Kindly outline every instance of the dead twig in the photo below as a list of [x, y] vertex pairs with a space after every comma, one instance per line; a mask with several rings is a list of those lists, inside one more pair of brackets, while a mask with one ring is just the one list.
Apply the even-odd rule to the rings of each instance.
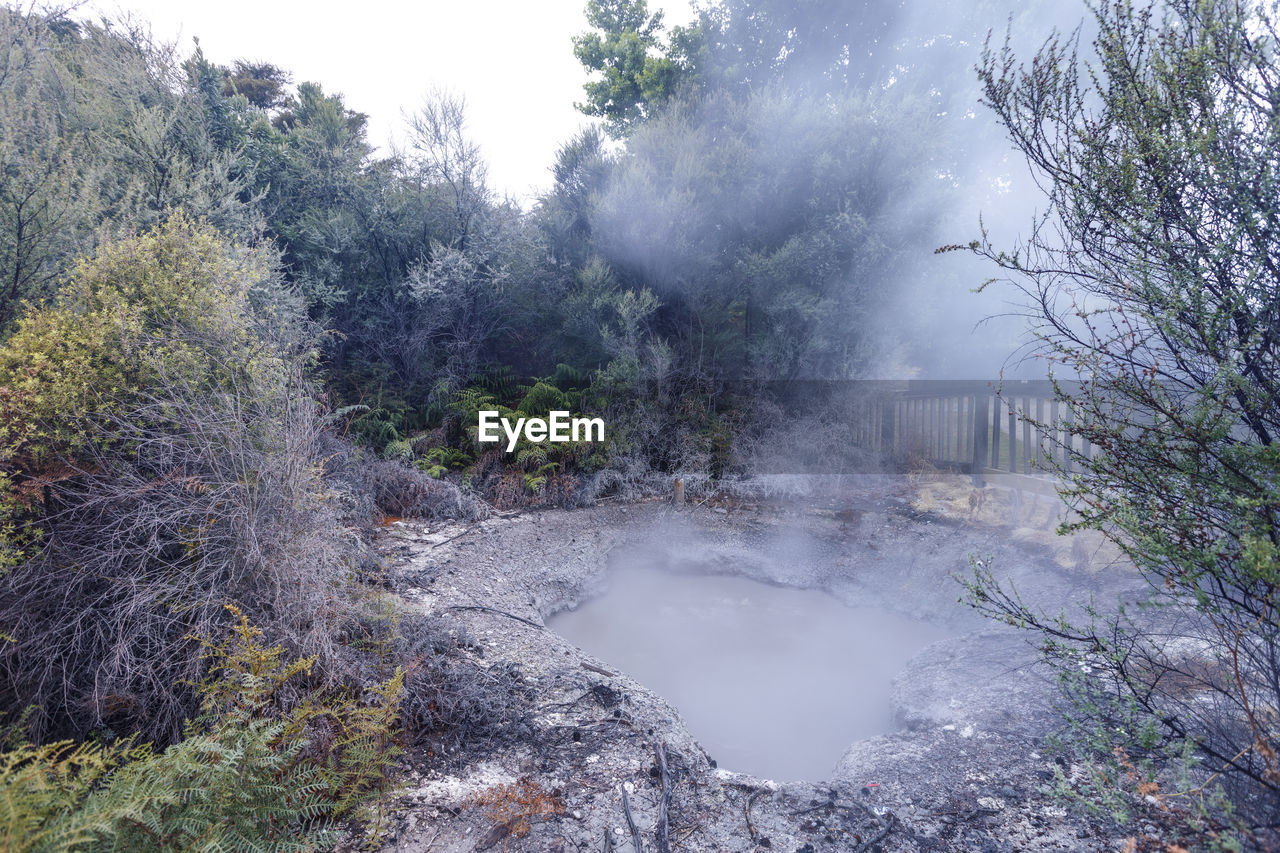
[[455, 605], [444, 608], [445, 611], [478, 611], [491, 613], [504, 616], [532, 627], [545, 630], [545, 626], [524, 618], [499, 609], [480, 605]]
[[827, 800], [816, 805], [790, 812], [791, 816], [798, 816], [814, 812], [826, 808], [830, 808], [850, 812], [859, 812], [870, 817], [874, 817], [873, 813], [864, 805], [856, 801], [851, 804], [845, 804], [832, 800]]
[[660, 742], [654, 746], [657, 767], [661, 782], [661, 797], [659, 806], [658, 819], [655, 834], [658, 853], [669, 853], [670, 848], [669, 841], [668, 811], [672, 795], [672, 786], [667, 761], [665, 744]]
[[874, 846], [884, 839], [892, 830], [896, 823], [896, 817], [889, 812], [887, 821], [885, 825], [876, 835], [859, 845], [854, 851], [854, 853], [866, 853]]
[[744, 808], [744, 815], [751, 840], [755, 843], [757, 836], [757, 832], [751, 820], [751, 808], [754, 802], [760, 795], [764, 793], [764, 790], [756, 790], [748, 796]]
[[432, 543], [431, 547], [435, 548], [454, 541], [466, 535], [474, 530], [477, 526], [471, 526], [452, 536], [438, 542]]
[[798, 816], [808, 814], [826, 808], [833, 808], [837, 805], [834, 800], [828, 800], [812, 806], [789, 812], [793, 816]]
[[601, 667], [596, 666], [592, 664], [584, 662], [580, 662], [581, 667], [587, 670], [607, 677], [617, 677], [617, 674]]
[[644, 853], [640, 832], [634, 821], [630, 806], [628, 795], [624, 784], [622, 788], [622, 801], [624, 812], [624, 816], [630, 832], [635, 853]]
[[588, 696], [592, 695], [592, 691], [588, 690], [583, 692], [573, 699], [564, 702], [546, 703], [538, 706], [537, 711], [543, 711], [555, 708], [569, 707], [575, 705]]

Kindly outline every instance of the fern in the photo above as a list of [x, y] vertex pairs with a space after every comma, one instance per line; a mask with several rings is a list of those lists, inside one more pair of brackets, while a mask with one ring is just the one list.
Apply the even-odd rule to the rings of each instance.
[[286, 710], [280, 700], [284, 686], [308, 675], [316, 659], [285, 660], [283, 647], [264, 645], [262, 632], [234, 607], [228, 607], [237, 618], [229, 637], [219, 644], [204, 640], [212, 676], [200, 685], [202, 717], [188, 723], [184, 740], [157, 754], [148, 746], [57, 743], [43, 746], [21, 743], [0, 751], [0, 850], [15, 853], [63, 851], [181, 850], [186, 851], [303, 851], [336, 842], [333, 819], [350, 813], [383, 789], [401, 749], [397, 741], [404, 674], [401, 670], [364, 691], [313, 691], [300, 703]]
[[382, 454], [383, 458], [390, 459], [399, 459], [408, 460], [412, 459], [414, 454], [411, 441], [403, 439], [395, 439], [390, 441], [384, 446]]
[[88, 743], [77, 745], [64, 741], [41, 746], [22, 744], [0, 753], [0, 849], [16, 852], [83, 848], [111, 828], [112, 822], [99, 815], [83, 814], [77, 811], [93, 787], [124, 761], [145, 756], [145, 750], [134, 753], [131, 745], [111, 747]]
[[148, 747], [61, 743], [44, 746], [25, 745], [0, 755], [0, 849], [14, 853], [57, 851], [184, 850], [244, 850], [281, 851], [310, 850], [337, 837], [320, 823], [337, 810], [337, 802], [328, 796], [322, 770], [297, 761], [305, 740], [282, 741], [284, 722], [253, 719], [242, 712], [229, 715], [208, 735], [193, 735], [156, 756]]
[[82, 812], [91, 815], [102, 813], [114, 818], [115, 830], [109, 834], [110, 849], [252, 850], [279, 851], [309, 850], [336, 839], [336, 833], [321, 824], [339, 807], [328, 791], [322, 768], [298, 760], [306, 740], [285, 738], [286, 722], [256, 719], [240, 711], [224, 718], [211, 734], [189, 737], [148, 761], [131, 763], [116, 773], [107, 789], [90, 795]]
[[415, 460], [415, 465], [437, 479], [449, 470], [455, 468], [462, 468], [471, 463], [472, 458], [463, 451], [452, 447], [437, 446], [427, 449], [421, 459]]
[[497, 826], [505, 827], [513, 837], [522, 838], [531, 831], [534, 820], [545, 820], [564, 813], [564, 803], [559, 790], [547, 792], [538, 783], [522, 777], [516, 784], [499, 784], [478, 793], [472, 797], [471, 804], [484, 810], [487, 818]]
[[578, 390], [584, 389], [591, 383], [587, 372], [564, 363], [557, 363], [554, 373], [541, 381], [554, 386], [563, 391]]
[[527, 471], [543, 466], [547, 463], [547, 452], [545, 445], [535, 444], [530, 444], [519, 450], [516, 455], [516, 464]]
[[398, 669], [391, 678], [367, 691], [363, 700], [348, 696], [339, 702], [330, 702], [325, 706], [305, 712], [308, 722], [312, 724], [322, 720], [332, 727], [333, 739], [329, 747], [324, 776], [325, 782], [335, 799], [336, 814], [348, 814], [363, 804], [373, 792], [382, 792], [403, 749], [396, 741], [394, 734], [399, 728], [401, 699], [403, 692], [405, 673]]
[[566, 406], [565, 394], [552, 385], [538, 381], [528, 392], [517, 407], [518, 411], [526, 416], [545, 417], [553, 410], [563, 410]]
[[476, 376], [473, 384], [500, 399], [510, 399], [516, 395], [519, 384], [518, 379], [513, 368], [508, 365], [492, 365], [485, 368]]
[[364, 404], [354, 404], [341, 407], [325, 415], [322, 419], [322, 423], [328, 427], [335, 427], [339, 425], [349, 426], [349, 420], [356, 416], [369, 413], [371, 408]]

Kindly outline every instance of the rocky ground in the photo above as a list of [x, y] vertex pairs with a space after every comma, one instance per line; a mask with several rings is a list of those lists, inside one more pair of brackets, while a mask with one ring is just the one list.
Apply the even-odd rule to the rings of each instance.
[[[392, 525], [385, 542], [397, 591], [410, 607], [460, 617], [478, 641], [477, 663], [493, 671], [514, 672], [534, 698], [526, 733], [515, 747], [455, 756], [409, 776], [383, 834], [386, 851], [530, 850], [535, 851], [665, 849], [690, 851], [1117, 850], [1124, 840], [1113, 831], [1069, 812], [1047, 789], [1055, 768], [1043, 749], [1043, 737], [1055, 728], [1051, 686], [1025, 636], [982, 619], [956, 601], [963, 591], [950, 575], [967, 574], [971, 554], [990, 562], [1029, 598], [1057, 607], [1095, 594], [1108, 600], [1136, 588], [1136, 579], [1090, 543], [1060, 543], [1051, 534], [1055, 511], [1049, 502], [989, 488], [974, 505], [967, 482], [938, 477], [922, 482], [903, 477], [859, 484], [832, 498], [758, 502], [722, 500], [679, 506], [658, 502], [499, 517], [469, 526]], [[834, 763], [830, 779], [783, 783], [719, 769], [686, 729], [677, 710], [656, 694], [543, 627], [548, 616], [581, 603], [601, 587], [610, 550], [639, 540], [681, 556], [695, 550], [707, 571], [731, 572], [774, 583], [826, 590], [851, 603], [889, 607], [946, 627], [950, 636], [919, 653], [894, 682], [895, 708], [901, 731], [852, 744]]]

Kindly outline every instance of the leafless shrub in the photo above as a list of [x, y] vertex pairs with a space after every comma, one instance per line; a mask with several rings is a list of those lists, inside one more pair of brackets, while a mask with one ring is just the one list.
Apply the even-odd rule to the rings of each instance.
[[68, 476], [44, 486], [41, 548], [28, 561], [0, 575], [0, 622], [14, 641], [0, 644], [0, 703], [7, 707], [40, 706], [32, 721], [35, 734], [81, 734], [103, 725], [161, 740], [176, 738], [193, 707], [194, 689], [203, 669], [200, 636], [221, 636], [227, 602], [236, 603], [251, 619], [298, 654], [320, 656], [314, 679], [341, 679], [344, 653], [332, 639], [334, 627], [343, 616], [341, 581], [360, 555], [320, 477], [320, 423], [300, 366], [286, 376], [230, 371], [221, 388], [199, 387], [177, 372], [126, 410], [82, 425], [93, 438], [76, 458], [65, 460]]
[[405, 692], [401, 707], [402, 716], [414, 741], [441, 750], [455, 750], [463, 745], [501, 745], [527, 732], [528, 693], [517, 671], [500, 667], [483, 668], [468, 657], [467, 650], [476, 651], [474, 641], [460, 624], [454, 620], [416, 615], [402, 619], [398, 627], [393, 653], [406, 669]]
[[488, 516], [490, 510], [484, 503], [451, 483], [433, 478], [427, 474], [400, 461], [375, 459], [361, 453], [353, 453], [340, 465], [334, 467], [330, 480], [349, 495], [349, 500], [360, 516], [375, 508], [380, 515], [403, 518], [479, 520]]

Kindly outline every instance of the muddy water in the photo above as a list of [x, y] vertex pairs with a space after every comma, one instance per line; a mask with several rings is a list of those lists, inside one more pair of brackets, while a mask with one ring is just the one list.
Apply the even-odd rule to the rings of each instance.
[[779, 780], [828, 779], [838, 758], [853, 741], [893, 730], [889, 683], [913, 655], [945, 633], [929, 625], [879, 609], [848, 607], [824, 592], [777, 587], [744, 578], [699, 572], [694, 565], [672, 568], [643, 567], [632, 557], [611, 568], [606, 592], [575, 610], [552, 617], [548, 626], [591, 654], [630, 675], [675, 704], [693, 734], [721, 767]]

